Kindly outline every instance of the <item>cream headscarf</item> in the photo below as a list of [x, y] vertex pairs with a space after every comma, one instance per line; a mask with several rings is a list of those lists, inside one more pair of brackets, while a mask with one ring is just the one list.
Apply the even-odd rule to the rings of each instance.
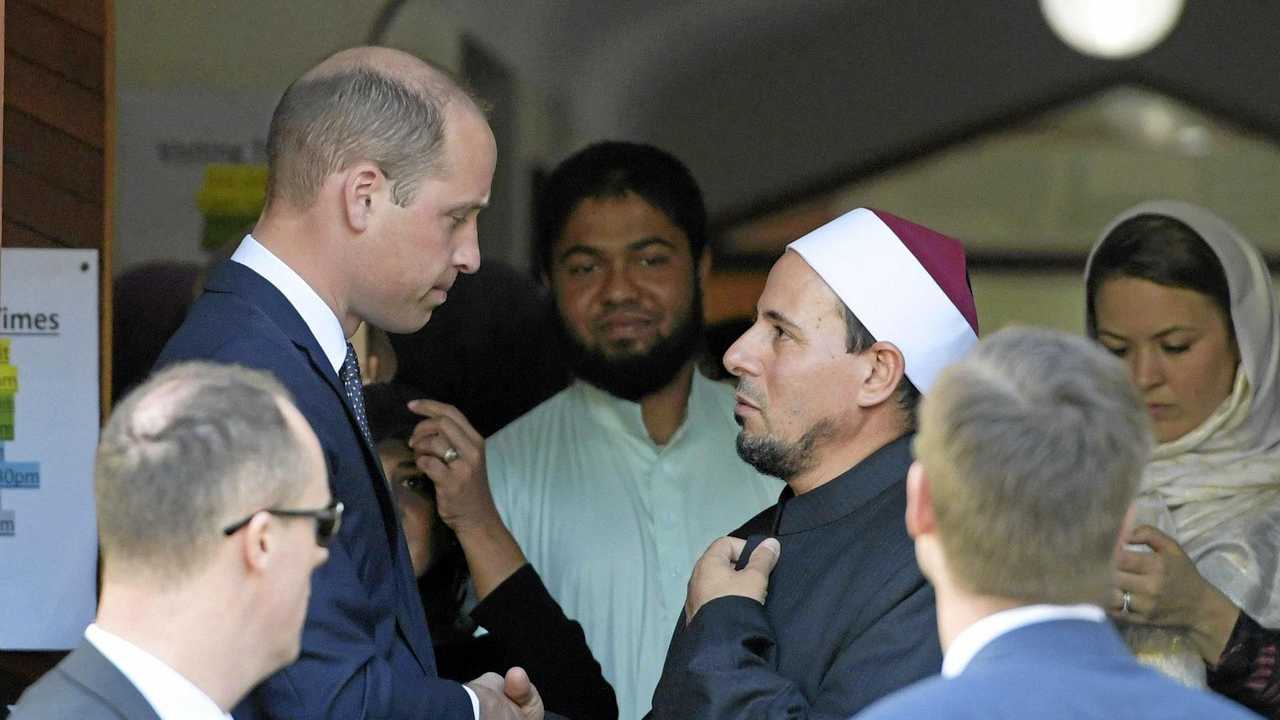
[[[1170, 512], [1172, 534], [1195, 563], [1200, 573], [1252, 617], [1267, 627], [1280, 627], [1280, 387], [1280, 315], [1270, 273], [1259, 252], [1230, 225], [1203, 208], [1176, 201], [1151, 201], [1129, 209], [1112, 221], [1101, 235], [1104, 240], [1119, 223], [1139, 215], [1162, 215], [1189, 225], [1208, 245], [1222, 264], [1229, 287], [1232, 322], [1241, 358], [1232, 393], [1200, 426], [1180, 438], [1158, 446], [1144, 472], [1139, 495], [1149, 501], [1157, 498]], [[1101, 238], [1091, 252], [1085, 273], [1086, 285]]]

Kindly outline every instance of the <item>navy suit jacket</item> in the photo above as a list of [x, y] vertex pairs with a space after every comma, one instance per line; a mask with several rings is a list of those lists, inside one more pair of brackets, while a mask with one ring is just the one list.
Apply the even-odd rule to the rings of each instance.
[[338, 376], [307, 325], [282, 293], [257, 273], [232, 260], [215, 267], [185, 321], [161, 354], [157, 367], [186, 360], [199, 359], [236, 363], [269, 371], [291, 391], [295, 403], [317, 434], [326, 457], [332, 494], [346, 506], [340, 534], [330, 545], [330, 560], [315, 571], [299, 660], [264, 681], [232, 713], [239, 719], [274, 718], [404, 719], [435, 718], [473, 720], [472, 702], [460, 684], [438, 678], [430, 638], [399, 521], [377, 454], [361, 433]]
[[154, 710], [132, 683], [88, 641], [82, 641], [81, 645], [25, 692], [15, 707], [9, 720], [160, 720]]
[[1041, 719], [1046, 720], [1114, 720], [1242, 720], [1257, 717], [1240, 706], [1207, 691], [1189, 689], [1137, 663], [1110, 623], [1080, 620], [1057, 620], [1025, 626], [998, 637], [978, 652], [960, 675], [950, 679], [938, 677], [920, 682], [887, 697], [856, 716], [858, 720], [1007, 720]]

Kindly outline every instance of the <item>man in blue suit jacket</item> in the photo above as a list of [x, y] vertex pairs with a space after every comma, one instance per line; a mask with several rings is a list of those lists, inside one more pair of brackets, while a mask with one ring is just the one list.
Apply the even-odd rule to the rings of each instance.
[[[213, 270], [186, 321], [162, 353], [160, 364], [191, 358], [209, 358], [267, 369], [286, 385], [320, 439], [328, 464], [333, 495], [346, 505], [346, 521], [331, 548], [330, 562], [316, 575], [299, 660], [267, 680], [234, 711], [237, 718], [463, 718], [542, 717], [541, 701], [522, 670], [486, 675], [464, 686], [438, 678], [430, 639], [391, 495], [367, 431], [356, 356], [347, 340], [363, 321], [400, 334], [418, 330], [443, 301], [458, 273], [472, 273], [480, 266], [475, 217], [488, 201], [496, 154], [494, 138], [477, 104], [442, 72], [407, 53], [381, 48], [358, 48], [337, 53], [303, 75], [286, 91], [274, 113], [268, 138], [269, 171], [267, 204], [258, 223], [229, 260]], [[458, 452], [443, 451], [443, 462], [458, 461]]]
[[1111, 566], [1151, 444], [1145, 411], [1123, 365], [1086, 339], [1045, 330], [1013, 329], [996, 333], [943, 373], [923, 403], [914, 464], [907, 478], [907, 524], [920, 566], [936, 590], [939, 635], [945, 652], [941, 677], [922, 681], [883, 699], [856, 717], [867, 720], [1071, 718], [1231, 719], [1255, 717], [1245, 709], [1216, 696], [1182, 686], [1138, 664], [1105, 617], [1102, 606], [1111, 591]]

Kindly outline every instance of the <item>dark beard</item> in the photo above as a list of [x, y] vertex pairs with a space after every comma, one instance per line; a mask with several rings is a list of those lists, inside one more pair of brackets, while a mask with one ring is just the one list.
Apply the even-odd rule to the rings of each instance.
[[798, 441], [789, 444], [770, 436], [747, 437], [745, 430], [740, 432], [736, 440], [737, 453], [742, 460], [755, 468], [758, 472], [787, 481], [812, 467], [815, 461], [812, 452], [817, 441], [833, 434], [834, 424], [829, 418], [820, 421], [803, 434]]
[[[694, 291], [687, 316], [679, 320], [669, 336], [659, 338], [651, 348], [644, 352], [610, 357], [598, 348], [588, 347], [567, 328], [562, 320], [557, 322], [561, 343], [566, 352], [571, 370], [575, 376], [619, 398], [634, 402], [668, 385], [699, 350], [703, 335], [703, 321], [700, 289], [695, 282]], [[563, 316], [556, 310], [558, 318]]]

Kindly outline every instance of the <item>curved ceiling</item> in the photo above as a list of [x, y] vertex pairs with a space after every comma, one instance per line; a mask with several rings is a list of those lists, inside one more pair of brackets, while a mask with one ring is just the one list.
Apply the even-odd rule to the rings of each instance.
[[1171, 90], [1238, 123], [1280, 134], [1280, 54], [1274, 51], [1275, 29], [1280, 27], [1280, 4], [1255, 0], [1224, 0], [1189, 4], [1174, 34], [1148, 55], [1123, 64], [1089, 59], [1070, 51], [1049, 30], [1033, 0], [967, 0], [962, 3], [910, 0], [703, 3], [669, 0], [653, 3], [562, 2], [541, 10], [536, 54], [573, 110], [565, 151], [603, 136], [649, 140], [686, 160], [703, 184], [710, 209], [720, 218], [737, 215], [805, 189], [816, 189], [884, 159], [900, 156], [972, 127], [1060, 100], [1078, 90], [1101, 87], [1113, 80], [1136, 79]]

